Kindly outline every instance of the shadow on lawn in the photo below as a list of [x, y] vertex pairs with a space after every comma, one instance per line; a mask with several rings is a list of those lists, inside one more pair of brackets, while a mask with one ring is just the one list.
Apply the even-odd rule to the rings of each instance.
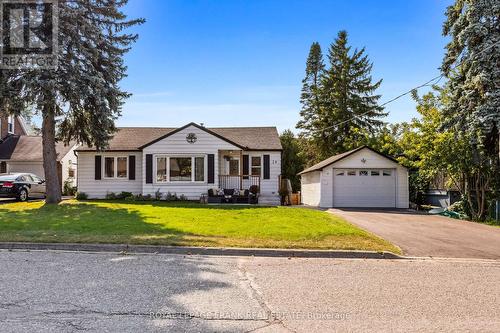
[[[44, 205], [38, 208], [21, 210], [14, 210], [0, 206], [0, 241], [31, 241], [54, 242], [80, 242], [113, 243], [158, 244], [167, 245], [185, 245], [187, 238], [205, 237], [204, 236], [169, 227], [162, 224], [148, 222], [141, 212], [130, 207], [121, 209], [119, 205], [109, 207], [105, 207], [94, 204], [95, 202], [88, 201], [71, 204], [49, 205]], [[216, 243], [205, 238], [203, 242], [208, 245]], [[112, 201], [100, 201], [98, 202], [120, 204], [120, 202]], [[169, 218], [166, 214], [163, 218]]]

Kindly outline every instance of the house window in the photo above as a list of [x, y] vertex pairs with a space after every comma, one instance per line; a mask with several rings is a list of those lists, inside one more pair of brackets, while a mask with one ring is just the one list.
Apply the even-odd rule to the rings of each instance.
[[359, 175], [362, 176], [368, 176], [368, 171], [364, 170], [360, 170], [362, 171], [359, 171]]
[[195, 181], [204, 181], [205, 169], [204, 161], [204, 157], [195, 157]]
[[261, 176], [261, 157], [259, 156], [252, 156], [251, 159], [251, 175], [254, 176]]
[[356, 171], [355, 170], [351, 170], [347, 172], [347, 175], [350, 176], [356, 176]]
[[117, 178], [127, 178], [127, 157], [117, 157]]
[[8, 116], [8, 133], [9, 133], [13, 134], [14, 132], [14, 117], [12, 116]]
[[380, 172], [377, 170], [372, 170], [371, 172], [371, 176], [380, 176]]
[[383, 176], [390, 176], [392, 175], [392, 171], [390, 170], [383, 170]]
[[192, 159], [189, 157], [170, 157], [170, 170], [169, 175], [170, 181], [191, 181], [192, 173]]
[[5, 161], [1, 161], [3, 162], [0, 162], [0, 173], [7, 173], [7, 165]]
[[108, 178], [113, 178], [114, 176], [114, 164], [115, 158], [113, 157], [105, 157], [105, 177]]
[[156, 164], [156, 182], [160, 183], [181, 181], [188, 182], [193, 182], [191, 181], [201, 182], [205, 182], [205, 157], [198, 156], [194, 157], [180, 157], [158, 156], [155, 158]]
[[156, 161], [157, 169], [156, 167], [157, 178], [157, 182], [166, 182], [167, 180], [167, 158], [165, 157], [157, 157]]
[[128, 157], [104, 157], [104, 178], [120, 178], [122, 179], [127, 178], [128, 172]]

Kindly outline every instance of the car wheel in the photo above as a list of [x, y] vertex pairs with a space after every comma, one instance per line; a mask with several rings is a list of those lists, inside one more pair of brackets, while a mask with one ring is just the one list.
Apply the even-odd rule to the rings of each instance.
[[25, 189], [21, 189], [18, 196], [18, 200], [22, 202], [24, 202], [28, 200], [28, 191]]

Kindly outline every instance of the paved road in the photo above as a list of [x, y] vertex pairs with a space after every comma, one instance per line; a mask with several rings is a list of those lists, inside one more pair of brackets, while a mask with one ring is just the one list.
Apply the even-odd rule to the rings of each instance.
[[407, 211], [386, 211], [339, 209], [330, 209], [329, 212], [342, 217], [354, 224], [374, 233], [400, 247], [407, 256], [426, 256], [456, 258], [500, 259], [500, 228], [477, 223], [451, 219], [445, 217], [414, 213]]
[[500, 331], [500, 317], [498, 307], [500, 296], [500, 261], [430, 260], [363, 260], [180, 256], [176, 255], [130, 255], [54, 252], [14, 252], [0, 251], [0, 326], [2, 332], [249, 332], [312, 332], [377, 331], [431, 332], [442, 331]]

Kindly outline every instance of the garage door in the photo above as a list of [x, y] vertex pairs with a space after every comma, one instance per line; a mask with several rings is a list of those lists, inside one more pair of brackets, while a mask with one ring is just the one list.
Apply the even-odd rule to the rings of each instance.
[[334, 169], [333, 194], [333, 207], [396, 207], [396, 173], [394, 169]]

